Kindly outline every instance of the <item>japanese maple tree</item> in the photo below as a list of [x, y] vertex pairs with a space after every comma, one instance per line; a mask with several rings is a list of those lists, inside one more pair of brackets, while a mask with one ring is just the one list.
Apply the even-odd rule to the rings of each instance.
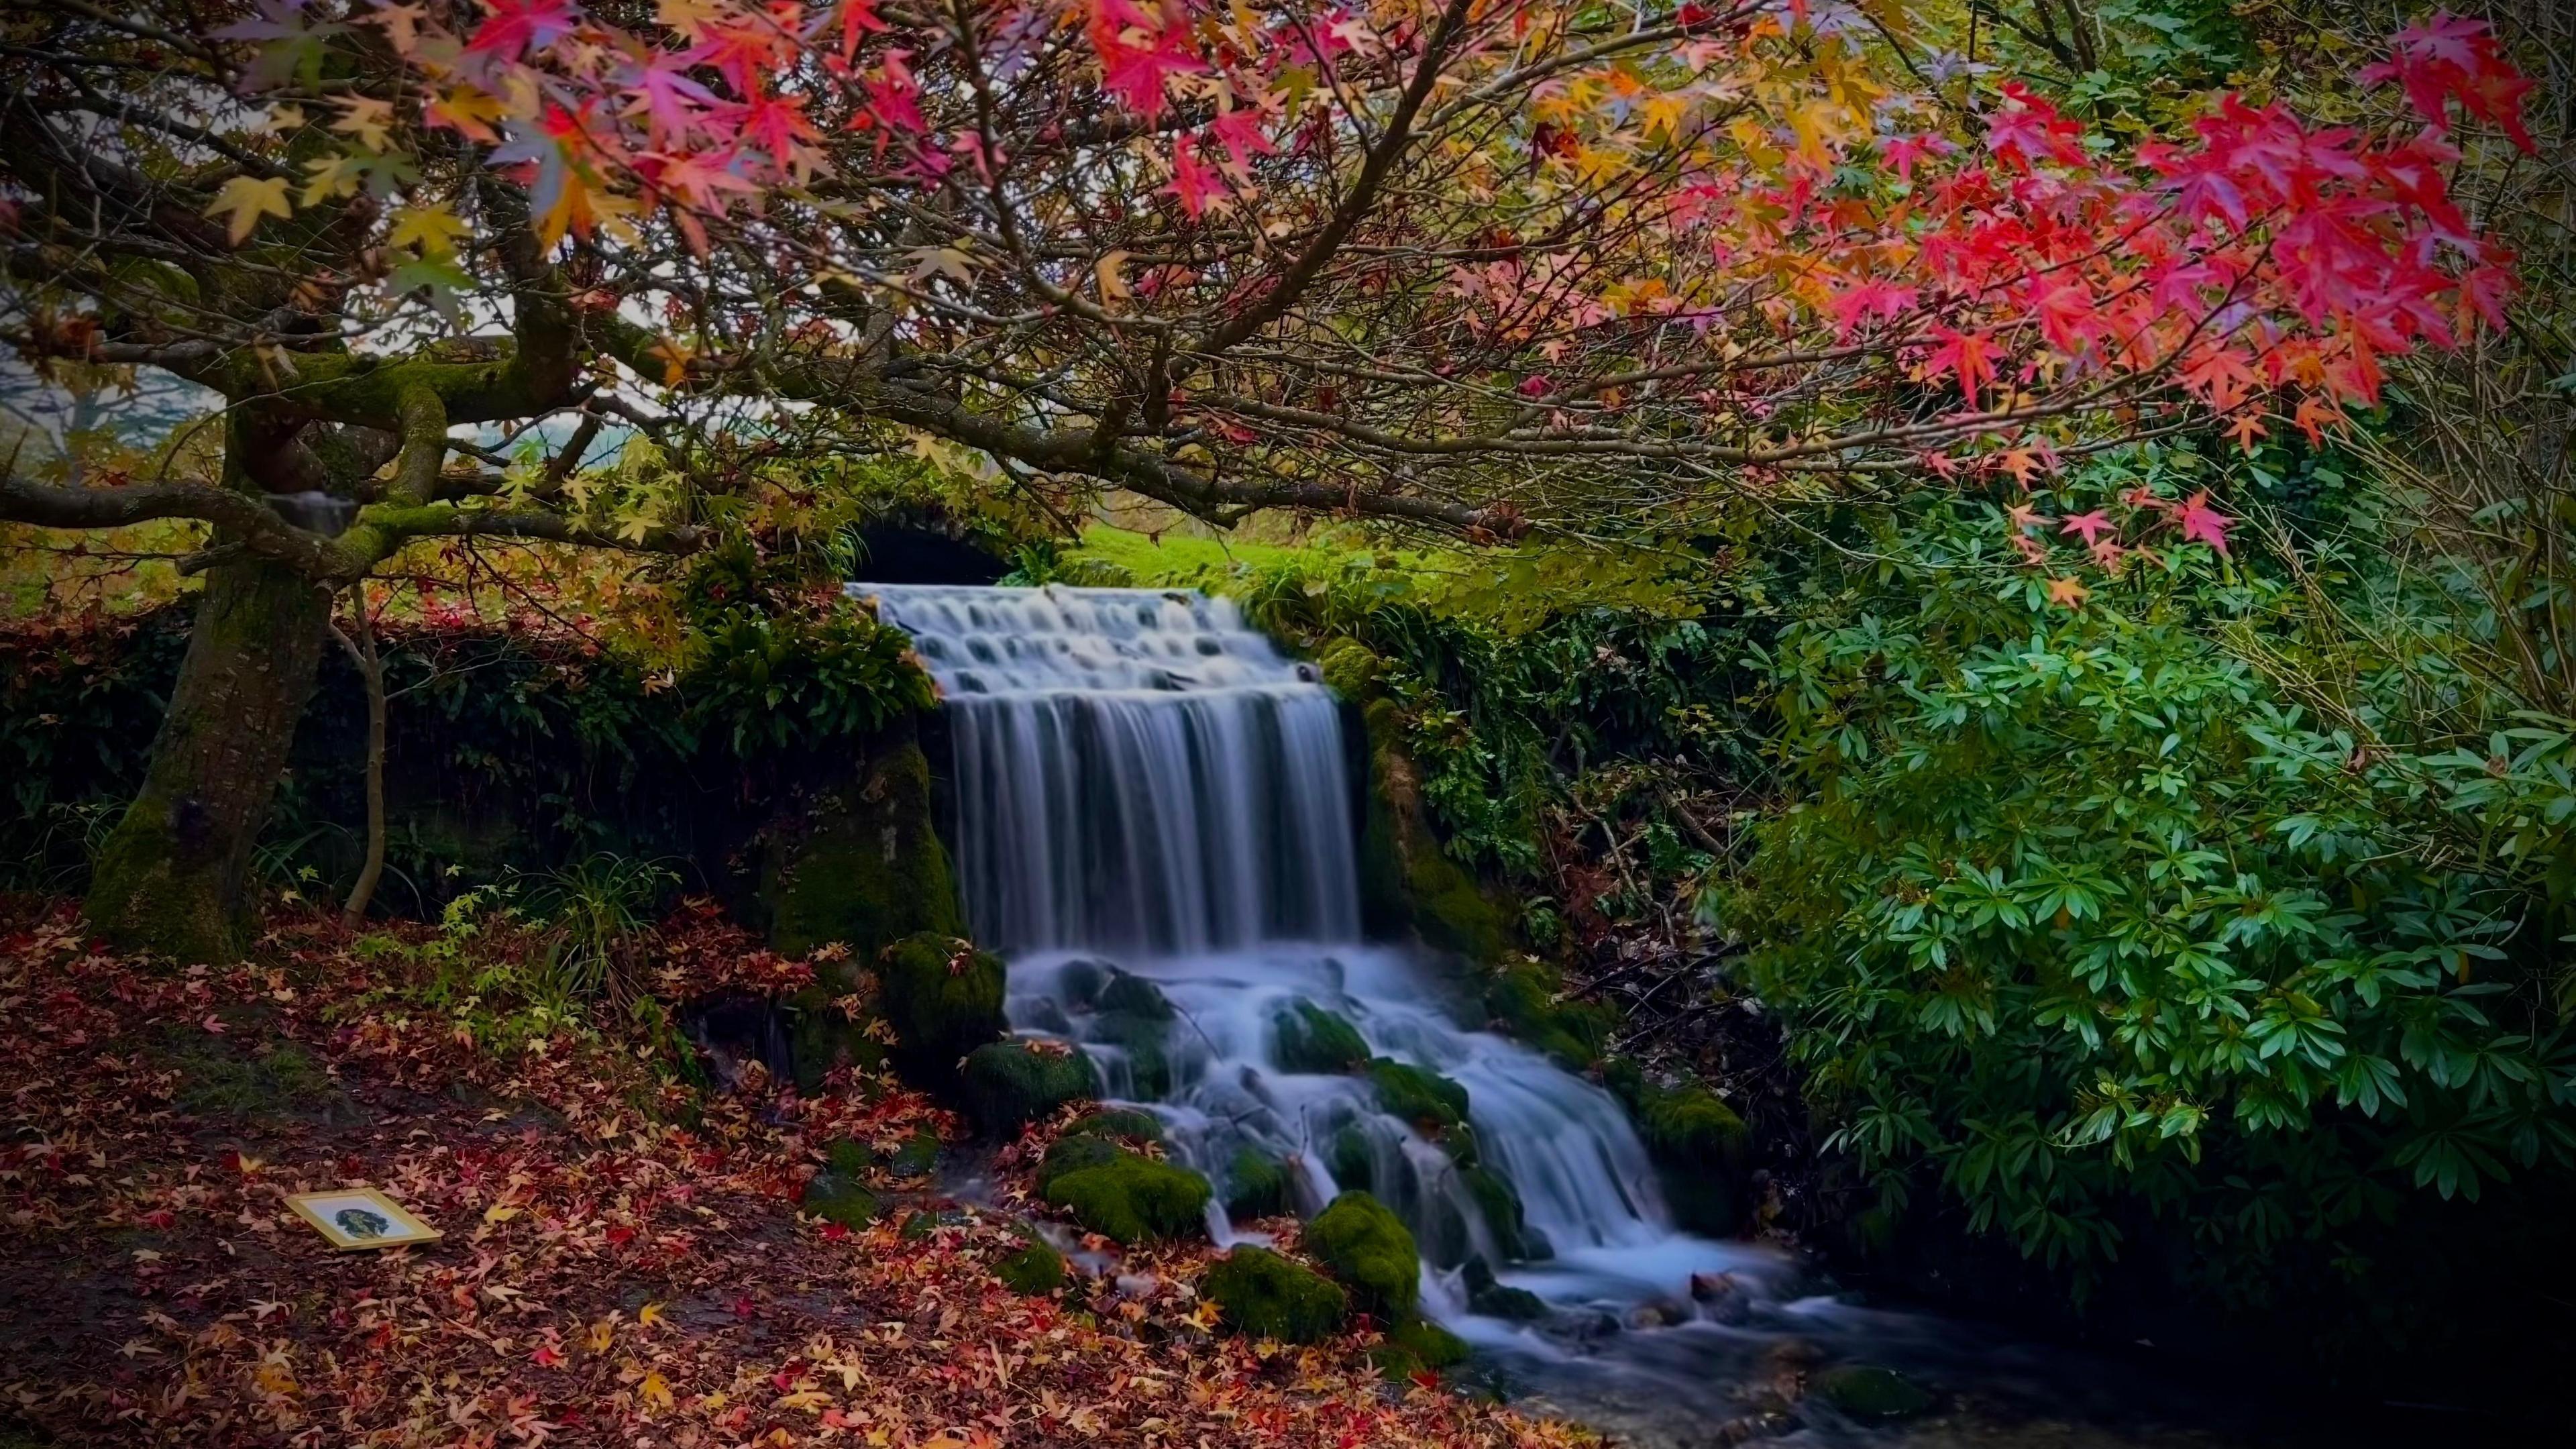
[[[1265, 507], [1380, 518], [1498, 541], [1536, 528], [1612, 534], [1757, 494], [1795, 500], [1914, 470], [2008, 488], [2108, 442], [2184, 427], [2325, 429], [2378, 396], [2384, 361], [2494, 318], [2511, 264], [2448, 198], [2457, 126], [2518, 130], [2523, 80], [2479, 25], [2443, 16], [2402, 32], [2361, 86], [2386, 87], [2380, 127], [2312, 126], [2280, 104], [2213, 96], [2185, 131], [2141, 146], [2116, 145], [2022, 82], [1900, 63], [1898, 18], [1801, 0], [1608, 8], [1535, 0], [977, 3], [497, 0], [69, 3], [12, 14], [1, 125], [17, 347], [34, 362], [162, 368], [225, 399], [223, 477], [69, 488], [9, 478], [0, 518], [78, 529], [175, 516], [209, 522], [208, 598], [149, 782], [103, 858], [90, 908], [101, 927], [197, 955], [224, 949], [249, 850], [322, 646], [325, 594], [383, 570], [413, 541], [463, 535], [659, 551], [697, 547], [795, 459], [902, 448], [939, 454], [1068, 513], [1114, 488], [1223, 524]], [[670, 464], [649, 489], [591, 483], [581, 467], [603, 431], [649, 428]], [[496, 471], [459, 428], [561, 417], [572, 431], [543, 466]], [[2177, 537], [2224, 546], [2226, 516], [2206, 499], [2136, 505]], [[345, 502], [345, 527], [271, 506], [279, 494]]]

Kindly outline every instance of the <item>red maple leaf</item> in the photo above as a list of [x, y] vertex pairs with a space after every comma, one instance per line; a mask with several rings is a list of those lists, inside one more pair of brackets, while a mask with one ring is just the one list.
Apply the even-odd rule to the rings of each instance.
[[2219, 513], [2209, 507], [2207, 489], [2195, 493], [2181, 505], [2178, 516], [2184, 541], [2206, 541], [2220, 556], [2228, 553], [2226, 534], [2234, 519]]

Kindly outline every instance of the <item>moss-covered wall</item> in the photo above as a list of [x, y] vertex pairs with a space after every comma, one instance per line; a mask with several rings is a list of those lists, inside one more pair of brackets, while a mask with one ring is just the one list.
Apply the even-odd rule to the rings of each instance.
[[907, 722], [872, 742], [843, 778], [784, 800], [763, 831], [755, 902], [759, 918], [776, 950], [801, 955], [829, 942], [843, 942], [863, 961], [900, 938], [927, 931], [959, 936], [965, 929], [946, 850], [934, 826], [929, 765]]

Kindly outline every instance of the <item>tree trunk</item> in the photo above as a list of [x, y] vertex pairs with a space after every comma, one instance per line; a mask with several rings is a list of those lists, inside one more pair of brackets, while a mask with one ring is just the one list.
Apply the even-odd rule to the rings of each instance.
[[344, 904], [342, 925], [353, 932], [362, 924], [384, 869], [388, 832], [384, 777], [388, 706], [382, 661], [372, 630], [365, 588], [360, 585], [351, 587], [356, 641], [334, 628], [331, 632], [349, 655], [360, 675], [367, 706], [367, 732], [365, 761], [366, 845], [363, 867]]
[[92, 928], [119, 944], [194, 962], [225, 961], [241, 955], [251, 935], [249, 881], [255, 843], [266, 821], [299, 720], [313, 692], [329, 614], [326, 593], [299, 573], [253, 558], [212, 568], [141, 791], [100, 852], [85, 909]]

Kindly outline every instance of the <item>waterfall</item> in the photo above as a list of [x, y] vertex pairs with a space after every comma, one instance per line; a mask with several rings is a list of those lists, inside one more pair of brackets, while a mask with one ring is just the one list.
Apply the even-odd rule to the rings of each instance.
[[[1469, 1026], [1437, 963], [1360, 937], [1353, 785], [1336, 703], [1309, 667], [1286, 658], [1228, 602], [1186, 591], [850, 584], [887, 623], [907, 631], [940, 688], [953, 751], [951, 841], [971, 929], [1009, 962], [1007, 1011], [1018, 1032], [1077, 1040], [1100, 1068], [1104, 1098], [1155, 1113], [1175, 1155], [1218, 1186], [1209, 1226], [1220, 1245], [1241, 1239], [1221, 1207], [1249, 1163], [1288, 1163], [1292, 1205], [1309, 1215], [1346, 1187], [1365, 1186], [1408, 1222], [1423, 1252], [1423, 1306], [1555, 1407], [1653, 1444], [1711, 1443], [1712, 1426], [1744, 1425], [1742, 1386], [1777, 1380], [1780, 1349], [1960, 1371], [2046, 1376], [2028, 1350], [1957, 1324], [1855, 1305], [1818, 1293], [1798, 1265], [1767, 1248], [1694, 1239], [1672, 1229], [1647, 1155], [1614, 1097], [1513, 1040]], [[1347, 1022], [1370, 1057], [1432, 1071], [1466, 1089], [1468, 1126], [1429, 1132], [1385, 1109], [1367, 1071], [1317, 1067], [1293, 1040], [1309, 1009]], [[1542, 1301], [1543, 1322], [1508, 1321], [1477, 1311], [1483, 1272]], [[1799, 1443], [1874, 1444], [1871, 1432], [1828, 1413], [1808, 1419]]]

